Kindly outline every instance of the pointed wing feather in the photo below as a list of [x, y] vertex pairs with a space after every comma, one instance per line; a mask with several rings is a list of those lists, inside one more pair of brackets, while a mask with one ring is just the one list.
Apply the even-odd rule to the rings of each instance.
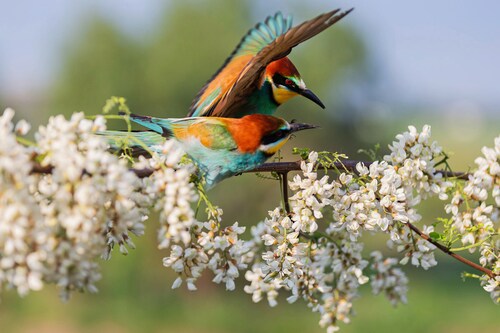
[[191, 139], [196, 139], [204, 146], [210, 149], [217, 150], [232, 150], [237, 149], [237, 145], [227, 128], [225, 120], [214, 117], [209, 118], [205, 117], [171, 118], [160, 118], [130, 114], [131, 120], [153, 131], [158, 133], [167, 138], [173, 137], [178, 141], [182, 143], [189, 144]]
[[283, 17], [280, 11], [273, 16], [269, 16], [264, 22], [260, 22], [245, 35], [232, 53], [226, 60], [222, 66], [206, 84], [196, 96], [191, 106], [188, 116], [192, 117], [213, 115], [211, 114], [219, 102], [227, 93], [232, 87], [238, 78], [241, 70], [245, 68], [255, 55], [272, 43], [278, 37], [286, 33], [292, 27], [292, 17]]
[[[186, 138], [194, 137], [198, 139], [202, 145], [212, 150], [225, 150], [229, 151], [237, 149], [237, 145], [231, 134], [228, 130], [226, 125], [219, 121], [199, 121], [188, 128]], [[213, 117], [212, 117], [212, 119], [218, 119]], [[205, 116], [203, 119], [207, 119]]]
[[231, 56], [246, 55], [255, 55], [274, 41], [278, 37], [286, 33], [292, 27], [292, 20], [291, 16], [284, 18], [281, 12], [277, 12], [273, 17], [267, 17], [265, 21], [259, 23], [252, 29], [243, 38]]
[[353, 9], [340, 13], [340, 8], [336, 10], [320, 15], [289, 30], [284, 34], [279, 36], [271, 43], [266, 46], [254, 57], [247, 64], [240, 74], [230, 91], [227, 92], [222, 101], [221, 100], [211, 114], [221, 117], [226, 117], [243, 104], [257, 87], [257, 85], [267, 65], [273, 61], [285, 57], [290, 53], [292, 48], [318, 34], [334, 24], [350, 13]]

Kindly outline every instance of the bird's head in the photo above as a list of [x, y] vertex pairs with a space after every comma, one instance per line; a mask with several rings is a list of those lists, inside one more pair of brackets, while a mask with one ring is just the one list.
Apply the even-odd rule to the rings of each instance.
[[260, 151], [269, 157], [278, 151], [288, 140], [293, 133], [302, 130], [316, 128], [317, 126], [308, 124], [295, 122], [289, 123], [283, 119], [272, 116], [260, 114], [251, 114], [239, 119], [231, 119], [230, 131], [232, 132], [234, 138], [237, 143], [239, 151], [243, 153], [253, 153]]
[[278, 104], [282, 104], [294, 97], [298, 95], [302, 95], [315, 103], [324, 109], [325, 107], [319, 98], [310, 90], [306, 86], [294, 64], [286, 57], [285, 57], [272, 62], [267, 66], [264, 78], [271, 84], [274, 99]]

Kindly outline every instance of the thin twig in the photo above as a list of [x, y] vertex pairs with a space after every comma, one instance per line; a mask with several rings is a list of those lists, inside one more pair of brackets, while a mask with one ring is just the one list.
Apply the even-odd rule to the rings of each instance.
[[408, 227], [422, 238], [435, 246], [443, 252], [447, 254], [465, 264], [473, 268], [482, 272], [492, 278], [496, 276], [492, 271], [473, 262], [453, 252], [445, 246], [437, 242], [423, 232], [411, 223], [407, 223]]

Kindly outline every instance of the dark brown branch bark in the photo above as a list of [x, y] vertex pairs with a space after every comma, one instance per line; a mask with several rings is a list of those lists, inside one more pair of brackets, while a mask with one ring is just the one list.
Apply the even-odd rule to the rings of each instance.
[[425, 234], [419, 229], [411, 223], [407, 223], [408, 227], [422, 238], [435, 246], [440, 250], [448, 255], [465, 264], [477, 270], [482, 272], [487, 275], [491, 278], [495, 278], [495, 275], [492, 271], [473, 262], [453, 252], [448, 248], [441, 244], [433, 240], [432, 238]]
[[[279, 174], [283, 174], [294, 171], [300, 171], [301, 160], [297, 161], [291, 162], [284, 162], [266, 163], [252, 170], [246, 171], [244, 173], [269, 172], [275, 172]], [[328, 169], [333, 170], [343, 170], [344, 168], [350, 171], [356, 171], [356, 163], [362, 162], [368, 167], [372, 162], [359, 161], [353, 160], [346, 160], [341, 163], [337, 163]], [[456, 177], [457, 179], [466, 180], [468, 179], [468, 174], [463, 172], [437, 171], [445, 177]], [[32, 173], [36, 173], [47, 174], [52, 172], [53, 168], [52, 166], [42, 166], [35, 163], [32, 169]], [[143, 178], [148, 177], [154, 173], [155, 169], [131, 169], [138, 177]]]
[[288, 214], [290, 214], [290, 209], [288, 191], [288, 172], [282, 172], [284, 173], [280, 173], [281, 177], [281, 182], [282, 190], [284, 205], [285, 212]]
[[[263, 172], [274, 172], [281, 173], [295, 171], [300, 171], [301, 160], [297, 161], [289, 162], [284, 162], [266, 163], [252, 170], [246, 171], [246, 173]], [[360, 162], [364, 163], [368, 168], [373, 162], [362, 161], [352, 160], [346, 160], [341, 163], [336, 163], [331, 167], [327, 169], [332, 170], [344, 170], [344, 168], [350, 171], [356, 171], [356, 165]], [[463, 172], [452, 172], [442, 170], [444, 171], [437, 171], [437, 173], [441, 174], [445, 177], [450, 177], [448, 178], [456, 177], [457, 179], [466, 180], [468, 179], [468, 174]]]
[[32, 168], [31, 171], [32, 174], [38, 174], [36, 173], [43, 174], [48, 174], [52, 173], [53, 169], [54, 168], [50, 165], [46, 166], [43, 166], [37, 163], [35, 163]]

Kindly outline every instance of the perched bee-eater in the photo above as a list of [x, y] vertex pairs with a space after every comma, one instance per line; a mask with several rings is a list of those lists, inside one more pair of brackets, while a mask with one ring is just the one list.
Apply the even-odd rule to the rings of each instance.
[[262, 164], [282, 147], [293, 133], [301, 130], [314, 128], [317, 126], [300, 123], [289, 123], [283, 119], [272, 116], [257, 114], [248, 115], [240, 118], [202, 117], [178, 118], [158, 118], [131, 114], [129, 119], [153, 131], [137, 132], [105, 131], [98, 134], [106, 136], [112, 146], [119, 146], [120, 139], [131, 135], [145, 143], [149, 147], [162, 144], [166, 138], [173, 138], [177, 141], [198, 167], [205, 181], [205, 187], [209, 189], [222, 180], [231, 176], [253, 169]]
[[236, 48], [213, 77], [209, 80], [198, 94], [192, 104], [188, 115], [193, 117], [206, 116], [239, 118], [246, 115], [258, 113], [272, 115], [276, 110], [278, 106], [295, 96], [302, 95], [324, 108], [323, 104], [317, 96], [307, 88], [298, 71], [292, 62], [286, 56], [290, 53], [292, 48], [318, 34], [337, 22], [349, 13], [352, 9], [345, 12], [336, 10], [323, 14], [292, 28], [292, 17], [285, 17], [279, 12], [258, 24], [245, 35]]

